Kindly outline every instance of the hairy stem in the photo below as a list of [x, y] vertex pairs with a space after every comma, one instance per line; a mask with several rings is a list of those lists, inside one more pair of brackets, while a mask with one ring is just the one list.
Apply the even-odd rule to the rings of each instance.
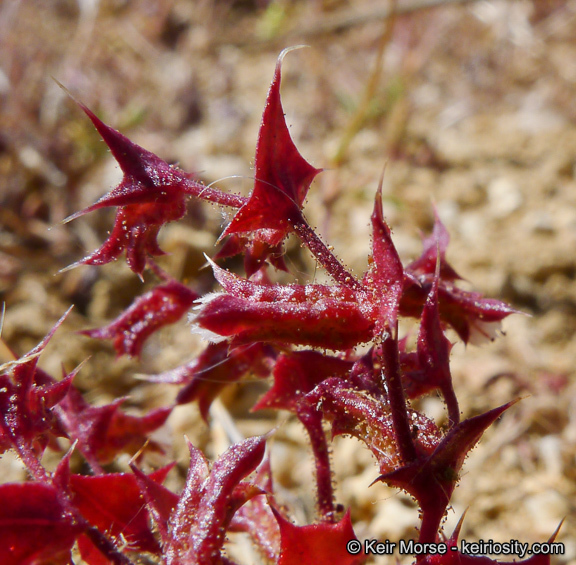
[[322, 415], [319, 411], [312, 409], [307, 409], [306, 411], [298, 410], [298, 416], [305, 427], [309, 435], [315, 460], [315, 469], [317, 488], [317, 502], [318, 510], [322, 520], [328, 522], [334, 522], [336, 518], [329, 451], [325, 433], [322, 424]]
[[235, 208], [241, 208], [248, 200], [248, 198], [243, 196], [224, 192], [214, 188], [202, 184], [192, 180], [188, 179], [185, 185], [185, 193], [197, 197], [209, 202]]
[[15, 446], [19, 457], [26, 467], [28, 471], [36, 481], [47, 483], [51, 483], [51, 478], [49, 474], [40, 462], [40, 461], [36, 455], [29, 446], [17, 441], [15, 441], [13, 445]]
[[454, 427], [456, 425], [460, 422], [460, 411], [457, 397], [456, 396], [451, 381], [447, 385], [442, 387], [442, 392], [447, 409], [448, 413], [449, 424], [450, 428]]
[[302, 217], [293, 223], [293, 229], [296, 234], [308, 248], [320, 263], [337, 282], [352, 289], [358, 291], [363, 289], [358, 280], [343, 266], [315, 232]]
[[377, 348], [377, 352], [381, 352], [381, 362], [383, 374], [388, 391], [393, 426], [396, 440], [401, 457], [404, 464], [414, 461], [417, 457], [415, 446], [413, 440], [411, 427], [408, 416], [406, 401], [401, 379], [397, 337], [387, 333], [384, 337], [382, 344]]
[[114, 565], [134, 565], [133, 562], [124, 555], [118, 552], [114, 544], [99, 530], [93, 526], [88, 525], [85, 533], [102, 554]]
[[449, 498], [448, 500], [436, 503], [433, 508], [422, 509], [422, 521], [418, 538], [418, 543], [426, 544], [427, 543], [435, 543], [437, 540], [437, 535], [440, 528], [441, 522], [449, 502]]

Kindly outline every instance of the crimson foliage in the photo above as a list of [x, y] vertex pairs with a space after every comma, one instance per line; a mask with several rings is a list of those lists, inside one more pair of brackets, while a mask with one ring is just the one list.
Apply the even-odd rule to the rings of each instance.
[[[248, 199], [206, 187], [101, 122], [91, 111], [81, 105], [124, 171], [120, 185], [71, 219], [104, 207], [117, 207], [115, 226], [103, 246], [72, 266], [106, 264], [125, 252], [129, 267], [140, 276], [149, 268], [163, 283], [136, 300], [123, 314], [104, 328], [82, 331], [88, 337], [111, 340], [118, 355], [139, 356], [146, 339], [163, 326], [174, 323], [192, 308], [192, 327], [211, 341], [200, 355], [178, 368], [148, 377], [149, 381], [181, 386], [175, 405], [197, 401], [204, 419], [208, 420], [210, 405], [222, 389], [248, 375], [273, 378], [273, 384], [253, 409], [287, 410], [300, 420], [308, 434], [315, 462], [317, 517], [313, 524], [295, 525], [274, 495], [270, 465], [265, 455], [265, 437], [249, 438], [234, 445], [211, 465], [197, 448], [189, 444], [190, 466], [183, 491], [178, 494], [161, 485], [171, 466], [147, 475], [132, 461], [132, 473], [109, 473], [104, 467], [121, 452], [135, 453], [150, 440], [150, 433], [162, 426], [174, 405], [137, 417], [121, 411], [122, 398], [106, 406], [91, 406], [73, 385], [74, 372], [58, 381], [37, 367], [37, 358], [64, 318], [33, 351], [4, 367], [0, 379], [0, 450], [14, 449], [28, 468], [32, 481], [0, 486], [0, 562], [11, 565], [69, 563], [74, 543], [87, 564], [129, 564], [140, 555], [154, 555], [168, 565], [232, 564], [224, 550], [227, 532], [246, 532], [267, 562], [283, 565], [307, 563], [352, 565], [365, 562], [366, 554], [350, 555], [346, 543], [355, 538], [350, 515], [335, 501], [327, 424], [334, 435], [354, 435], [373, 453], [379, 466], [374, 478], [411, 494], [419, 505], [421, 521], [416, 540], [424, 545], [445, 541], [441, 525], [466, 456], [487, 429], [513, 402], [462, 421], [449, 367], [450, 344], [444, 332], [450, 326], [465, 343], [485, 335], [514, 310], [503, 303], [457, 287], [458, 275], [445, 258], [449, 235], [437, 216], [432, 234], [424, 240], [422, 257], [403, 267], [383, 215], [380, 188], [377, 193], [371, 218], [372, 245], [367, 272], [358, 280], [343, 267], [306, 221], [302, 208], [311, 183], [319, 171], [300, 155], [287, 130], [280, 95], [282, 53], [278, 61], [265, 107], [256, 149], [254, 189]], [[226, 240], [216, 259], [242, 253], [247, 277], [241, 277], [209, 261], [221, 290], [203, 296], [161, 271], [151, 257], [163, 253], [155, 239], [164, 224], [184, 217], [188, 196], [234, 208], [236, 213], [220, 237]], [[300, 239], [332, 277], [332, 284], [271, 284], [268, 269], [286, 269], [282, 256], [283, 241], [291, 233]], [[70, 451], [52, 474], [41, 465], [41, 457], [47, 446], [58, 449], [57, 436], [69, 438], [92, 472], [84, 476], [69, 473]], [[444, 428], [410, 406], [410, 400], [437, 391], [445, 401], [448, 419]], [[423, 553], [414, 558], [421, 564], [498, 563], [486, 557], [472, 558], [455, 551], [444, 557]], [[410, 351], [398, 334], [398, 317], [414, 317], [420, 324], [415, 351]], [[459, 526], [448, 542], [457, 545]]]

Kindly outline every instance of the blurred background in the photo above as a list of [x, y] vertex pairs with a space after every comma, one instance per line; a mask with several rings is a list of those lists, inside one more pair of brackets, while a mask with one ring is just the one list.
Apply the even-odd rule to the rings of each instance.
[[[452, 237], [447, 258], [465, 280], [464, 285], [505, 301], [525, 313], [505, 320], [502, 337], [481, 347], [456, 345], [452, 354], [455, 388], [467, 417], [520, 396], [524, 398], [493, 427], [469, 458], [445, 528], [448, 534], [468, 506], [462, 534], [465, 539], [545, 541], [566, 516], [559, 538], [567, 552], [554, 562], [576, 564], [576, 91], [576, 2], [561, 0], [377, 0], [6, 0], [0, 4], [0, 299], [6, 306], [0, 349], [0, 362], [10, 359], [7, 343], [19, 355], [34, 347], [72, 302], [76, 308], [41, 360], [54, 375], [92, 355], [75, 382], [93, 401], [103, 402], [129, 393], [128, 407], [138, 411], [170, 401], [170, 393], [133, 379], [135, 374], [160, 372], [185, 362], [201, 345], [190, 336], [184, 322], [151, 339], [140, 360], [116, 359], [109, 344], [95, 343], [73, 332], [109, 322], [153, 281], [142, 284], [122, 262], [101, 268], [84, 267], [58, 273], [102, 244], [111, 225], [113, 211], [100, 211], [63, 226], [62, 219], [94, 202], [117, 183], [121, 174], [87, 118], [54, 78], [107, 123], [166, 160], [224, 189], [248, 194], [260, 117], [278, 54], [285, 47], [304, 44], [310, 47], [289, 53], [283, 64], [282, 98], [291, 133], [304, 158], [326, 171], [315, 180], [304, 212], [353, 272], [362, 274], [370, 245], [369, 219], [377, 184], [384, 168], [384, 210], [403, 261], [410, 261], [421, 253], [420, 235], [432, 229], [434, 205]], [[399, 538], [413, 535], [417, 517], [411, 500], [380, 485], [367, 487], [378, 474], [371, 458], [355, 441], [337, 441], [334, 454], [340, 501], [350, 506], [359, 537]], [[160, 263], [174, 276], [205, 290], [213, 283], [209, 272], [198, 272], [227, 219], [224, 211], [191, 203], [186, 220], [162, 229], [160, 246], [171, 254]], [[301, 471], [311, 465], [302, 428], [285, 418], [274, 441], [273, 470], [297, 516], [312, 521], [313, 497]], [[249, 382], [228, 391], [222, 400], [245, 435], [266, 431], [279, 422], [245, 412], [263, 385]], [[200, 422], [195, 405], [170, 417], [173, 438], [186, 434], [211, 455], [218, 453], [219, 432]], [[290, 281], [327, 280], [308, 255], [289, 242]], [[4, 455], [2, 480], [19, 480], [24, 470]], [[174, 456], [185, 464], [182, 443], [165, 434]], [[442, 403], [432, 398], [423, 408], [440, 419]]]

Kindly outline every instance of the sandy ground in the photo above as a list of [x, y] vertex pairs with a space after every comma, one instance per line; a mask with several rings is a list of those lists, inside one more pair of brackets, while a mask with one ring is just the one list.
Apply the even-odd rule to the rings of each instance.
[[[261, 113], [277, 56], [284, 47], [306, 43], [310, 47], [288, 54], [283, 69], [282, 98], [291, 132], [303, 155], [315, 166], [327, 169], [314, 183], [306, 207], [307, 217], [355, 274], [363, 272], [370, 243], [369, 219], [378, 180], [385, 165], [384, 209], [403, 261], [419, 255], [421, 234], [431, 230], [434, 204], [452, 236], [447, 258], [472, 288], [505, 301], [525, 313], [508, 318], [497, 341], [479, 346], [455, 346], [451, 359], [456, 391], [465, 415], [473, 415], [517, 397], [524, 397], [486, 435], [468, 459], [445, 526], [448, 534], [467, 507], [462, 538], [544, 542], [566, 516], [559, 538], [567, 552], [554, 562], [576, 564], [576, 337], [576, 4], [559, 0], [456, 2], [398, 17], [391, 28], [381, 17], [383, 1], [172, 1], [39, 2], [23, 1], [0, 4], [0, 299], [7, 305], [2, 338], [20, 355], [34, 346], [72, 302], [76, 308], [43, 356], [42, 365], [56, 375], [92, 355], [75, 382], [94, 403], [129, 395], [128, 407], [136, 411], [168, 403], [176, 391], [142, 384], [133, 375], [158, 372], [181, 364], [201, 347], [182, 322], [150, 339], [140, 360], [115, 359], [111, 347], [76, 335], [75, 330], [101, 325], [115, 316], [146, 288], [123, 264], [57, 272], [99, 246], [111, 224], [108, 212], [98, 212], [62, 227], [60, 220], [96, 200], [114, 185], [120, 174], [87, 119], [53, 80], [54, 76], [108, 123], [158, 155], [223, 188], [248, 193], [255, 144]], [[359, 538], [397, 539], [413, 536], [418, 514], [410, 499], [380, 485], [367, 487], [378, 474], [370, 455], [354, 440], [337, 440], [333, 453], [340, 501], [350, 507]], [[279, 428], [271, 443], [272, 463], [280, 494], [301, 524], [314, 519], [309, 457], [302, 427], [286, 415], [275, 419], [246, 412], [266, 385], [250, 381], [225, 392], [222, 401], [244, 436]], [[191, 205], [186, 221], [164, 228], [160, 244], [170, 253], [161, 264], [181, 280], [192, 281], [225, 222], [220, 210]], [[221, 416], [208, 427], [200, 421], [195, 405], [176, 409], [160, 438], [185, 469], [184, 433], [212, 457], [227, 447]], [[291, 243], [287, 260], [299, 281], [325, 280], [308, 255]], [[10, 454], [0, 458], [0, 481], [21, 480], [26, 474]], [[429, 399], [423, 408], [434, 417], [442, 409], [439, 400]], [[210, 274], [203, 274], [198, 285], [210, 286]], [[2, 345], [0, 362], [9, 355]], [[380, 64], [376, 53], [385, 44]]]

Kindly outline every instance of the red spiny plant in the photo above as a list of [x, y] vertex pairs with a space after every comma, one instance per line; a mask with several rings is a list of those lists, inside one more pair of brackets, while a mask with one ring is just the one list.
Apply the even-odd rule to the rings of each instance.
[[[372, 247], [366, 272], [360, 280], [347, 271], [309, 225], [302, 210], [311, 182], [319, 172], [300, 155], [287, 130], [280, 97], [282, 53], [278, 61], [266, 103], [256, 148], [254, 187], [248, 199], [205, 186], [101, 122], [90, 110], [80, 104], [109, 147], [124, 173], [120, 185], [93, 205], [68, 219], [105, 207], [117, 207], [115, 224], [103, 246], [74, 265], [101, 265], [117, 259], [124, 251], [129, 267], [140, 277], [149, 268], [163, 283], [137, 299], [121, 316], [104, 328], [82, 331], [88, 337], [111, 340], [118, 355], [138, 356], [146, 339], [163, 326], [174, 323], [190, 311], [192, 327], [210, 341], [195, 359], [179, 368], [147, 377], [150, 382], [182, 385], [174, 404], [137, 418], [122, 411], [122, 399], [100, 407], [90, 405], [73, 385], [74, 372], [58, 380], [36, 366], [38, 357], [66, 317], [62, 318], [38, 346], [18, 360], [4, 365], [0, 377], [0, 450], [14, 449], [32, 477], [27, 483], [0, 485], [0, 562], [4, 565], [71, 564], [73, 546], [88, 565], [141, 563], [143, 558], [171, 565], [213, 565], [234, 563], [223, 550], [228, 532], [246, 532], [262, 555], [262, 562], [278, 564], [361, 564], [369, 558], [357, 541], [349, 513], [335, 499], [330, 454], [331, 437], [352, 435], [365, 444], [379, 463], [373, 478], [411, 494], [421, 511], [414, 562], [421, 564], [497, 564], [489, 557], [462, 553], [458, 546], [459, 527], [448, 537], [441, 528], [465, 458], [485, 431], [515, 400], [474, 417], [462, 419], [449, 368], [450, 343], [444, 332], [451, 327], [464, 343], [486, 336], [514, 309], [457, 286], [458, 276], [446, 259], [449, 235], [438, 217], [419, 259], [403, 267], [383, 215], [380, 189], [376, 194], [372, 217]], [[293, 412], [308, 433], [315, 464], [317, 520], [296, 526], [274, 492], [270, 462], [265, 455], [266, 437], [253, 437], [232, 445], [214, 464], [190, 443], [190, 466], [183, 491], [177, 494], [162, 485], [172, 464], [147, 475], [141, 471], [138, 457], [131, 462], [131, 473], [108, 473], [105, 466], [122, 452], [135, 453], [150, 441], [150, 433], [162, 426], [174, 406], [197, 401], [203, 418], [208, 419], [210, 405], [223, 388], [248, 374], [274, 382], [253, 408]], [[183, 218], [189, 197], [237, 209], [221, 237], [225, 241], [216, 259], [242, 253], [247, 276], [237, 276], [208, 259], [221, 290], [203, 296], [163, 272], [151, 258], [162, 253], [156, 238], [163, 224]], [[269, 269], [287, 269], [282, 257], [284, 239], [294, 233], [332, 277], [332, 284], [272, 284]], [[447, 425], [443, 428], [411, 406], [412, 399], [439, 392], [447, 408]], [[58, 437], [68, 438], [73, 446], [52, 473], [40, 461], [46, 448], [59, 450]], [[414, 351], [398, 333], [399, 317], [419, 319], [419, 330]], [[69, 461], [73, 449], [82, 455], [90, 472], [84, 476], [70, 473]], [[550, 558], [541, 556], [524, 561], [547, 564]], [[445, 555], [437, 550], [443, 543], [450, 548]]]

